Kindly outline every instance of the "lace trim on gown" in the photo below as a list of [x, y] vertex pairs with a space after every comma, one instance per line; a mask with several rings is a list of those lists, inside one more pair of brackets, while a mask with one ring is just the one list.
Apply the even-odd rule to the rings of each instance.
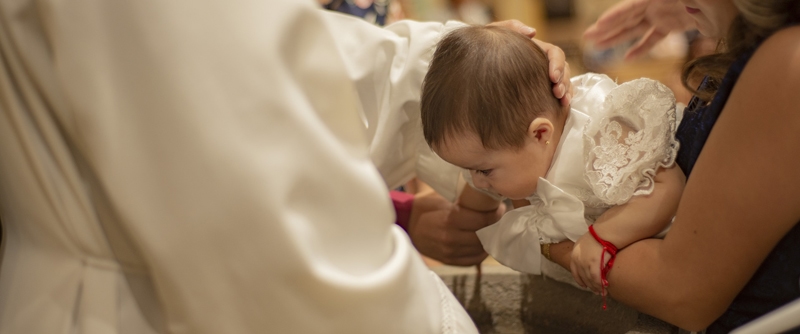
[[599, 114], [592, 118], [584, 131], [584, 146], [586, 161], [586, 180], [598, 198], [610, 205], [618, 205], [628, 202], [632, 196], [651, 194], [655, 185], [653, 179], [659, 167], [669, 168], [674, 164], [679, 145], [674, 135], [677, 127], [677, 116], [674, 96], [670, 89], [656, 81], [643, 78], [624, 83], [611, 91], [603, 104]]

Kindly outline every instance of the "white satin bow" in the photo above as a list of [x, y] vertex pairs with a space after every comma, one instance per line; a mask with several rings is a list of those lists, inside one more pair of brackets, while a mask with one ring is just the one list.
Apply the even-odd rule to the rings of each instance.
[[508, 212], [496, 223], [477, 231], [478, 236], [485, 250], [500, 263], [517, 271], [533, 274], [541, 274], [541, 251], [539, 245], [542, 239], [559, 240], [569, 239], [574, 241], [588, 231], [588, 226], [584, 217], [584, 204], [575, 196], [564, 191], [543, 178], [539, 178], [536, 194], [530, 198], [531, 205], [519, 208]]

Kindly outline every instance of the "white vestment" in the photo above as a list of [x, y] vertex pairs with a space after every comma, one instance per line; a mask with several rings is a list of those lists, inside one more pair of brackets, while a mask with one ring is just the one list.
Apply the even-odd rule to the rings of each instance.
[[427, 150], [419, 130], [419, 90], [433, 47], [447, 27], [443, 24], [402, 22], [383, 30], [356, 19], [319, 10], [317, 2], [296, 0], [220, 1], [169, 0], [102, 1], [0, 0], [0, 211], [4, 232], [0, 285], [0, 333], [473, 333], [474, 325], [441, 280], [427, 269], [401, 229], [396, 228], [386, 185], [395, 186], [415, 176], [443, 175], [431, 182], [452, 199], [459, 177]]
[[530, 204], [507, 212], [500, 221], [476, 232], [486, 251], [501, 263], [518, 271], [534, 274], [543, 274], [574, 284], [572, 277], [566, 270], [542, 258], [539, 244], [552, 243], [568, 239], [574, 241], [589, 231], [588, 227], [609, 207], [626, 203], [633, 196], [650, 194], [654, 186], [653, 179], [658, 169], [673, 166], [679, 145], [674, 136], [679, 120], [674, 95], [666, 86], [650, 79], [638, 79], [618, 85], [606, 75], [588, 73], [571, 79], [575, 92], [570, 111], [547, 174], [538, 180], [536, 192], [527, 198]]

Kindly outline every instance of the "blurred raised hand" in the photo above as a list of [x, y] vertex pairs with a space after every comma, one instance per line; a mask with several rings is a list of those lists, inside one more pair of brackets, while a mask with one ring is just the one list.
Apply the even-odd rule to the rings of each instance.
[[648, 52], [656, 44], [673, 31], [687, 31], [695, 28], [695, 22], [686, 11], [684, 6], [677, 0], [623, 0], [603, 13], [594, 24], [585, 31], [584, 38], [591, 43], [598, 49], [605, 49], [637, 39], [639, 40], [625, 53], [625, 59], [632, 59]]

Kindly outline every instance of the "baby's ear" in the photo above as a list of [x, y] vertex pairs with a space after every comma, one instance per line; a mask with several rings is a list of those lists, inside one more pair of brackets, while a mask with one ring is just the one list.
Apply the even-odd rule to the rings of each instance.
[[547, 118], [543, 117], [537, 117], [530, 123], [527, 134], [528, 136], [528, 140], [539, 142], [547, 144], [552, 140], [554, 132], [554, 126], [552, 122]]

